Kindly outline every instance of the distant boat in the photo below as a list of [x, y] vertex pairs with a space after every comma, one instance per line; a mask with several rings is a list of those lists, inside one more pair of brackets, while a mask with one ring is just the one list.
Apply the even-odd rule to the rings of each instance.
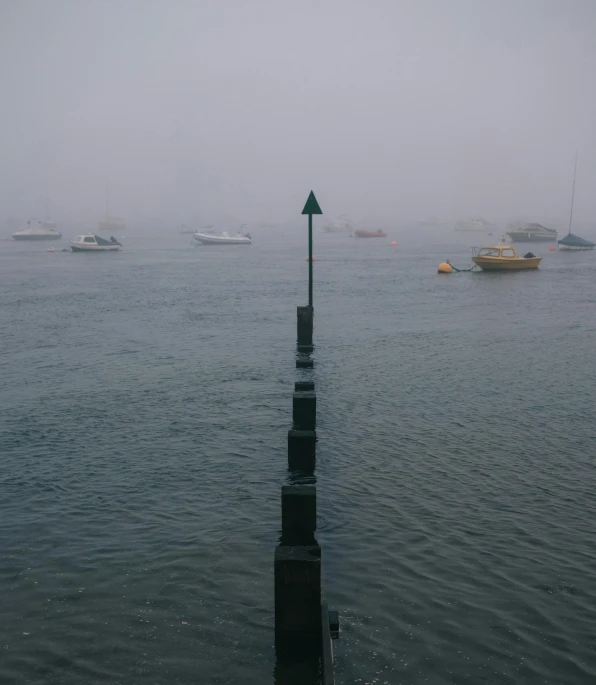
[[469, 219], [458, 221], [454, 230], [459, 231], [481, 231], [486, 232], [494, 230], [498, 227], [495, 225], [485, 220], [481, 217], [473, 217]]
[[106, 220], [98, 222], [97, 226], [97, 230], [101, 232], [117, 233], [121, 233], [126, 231], [127, 229], [126, 225], [120, 220], [114, 217], [107, 217]]
[[507, 234], [513, 242], [527, 242], [550, 241], [556, 240], [557, 236], [557, 230], [545, 227], [538, 223], [526, 223], [522, 225], [510, 225], [510, 229]]
[[111, 216], [110, 215], [110, 207], [109, 184], [106, 184], [106, 219], [98, 222], [97, 227], [98, 232], [121, 233], [126, 231], [127, 227], [121, 219]]
[[349, 234], [353, 233], [354, 229], [353, 223], [344, 215], [338, 216], [338, 218], [324, 226], [322, 230], [326, 232], [333, 233], [345, 233]]
[[12, 238], [15, 240], [22, 241], [26, 240], [30, 241], [35, 240], [55, 240], [61, 238], [61, 234], [57, 229], [57, 225], [53, 222], [47, 220], [43, 221], [32, 219], [27, 222], [27, 228], [12, 234]]
[[596, 243], [591, 242], [584, 239], [569, 232], [564, 238], [558, 241], [559, 249], [572, 250], [591, 250], [596, 247]]
[[[200, 231], [193, 234], [194, 239], [205, 245], [251, 245], [252, 241], [250, 234], [246, 233], [241, 233], [240, 229], [234, 237], [225, 232], [225, 231], [219, 234], [212, 232], [206, 232]], [[244, 225], [240, 227], [241, 230]]]
[[569, 230], [567, 235], [562, 239], [558, 241], [559, 249], [580, 251], [581, 250], [590, 250], [595, 248], [596, 244], [571, 233], [575, 186], [578, 154], [576, 150], [572, 189], [572, 193], [569, 223]]
[[444, 225], [444, 222], [435, 217], [429, 217], [425, 219], [418, 221], [417, 224], [420, 228], [434, 228], [439, 227]]
[[85, 234], [76, 237], [71, 243], [70, 245], [72, 252], [99, 252], [116, 251], [120, 249], [122, 245], [112, 236], [109, 241], [95, 234]]
[[363, 238], [383, 238], [388, 237], [386, 233], [379, 229], [376, 231], [371, 231], [358, 229], [354, 231], [354, 237]]

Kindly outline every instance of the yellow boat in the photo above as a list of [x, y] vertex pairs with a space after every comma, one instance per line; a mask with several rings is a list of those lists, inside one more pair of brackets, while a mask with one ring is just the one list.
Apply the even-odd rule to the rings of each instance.
[[499, 245], [495, 246], [488, 246], [480, 248], [474, 257], [471, 260], [483, 270], [490, 271], [521, 270], [538, 268], [542, 258], [537, 257], [530, 253], [527, 256], [521, 257], [517, 254], [513, 246], [509, 245]]

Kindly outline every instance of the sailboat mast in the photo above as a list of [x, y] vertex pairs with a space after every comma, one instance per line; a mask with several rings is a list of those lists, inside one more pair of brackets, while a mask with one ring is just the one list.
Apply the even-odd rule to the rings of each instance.
[[576, 149], [573, 180], [572, 191], [571, 205], [570, 212], [569, 225], [568, 234], [572, 233], [571, 232], [572, 218], [573, 211], [574, 197], [576, 176], [578, 153]]
[[106, 184], [106, 222], [110, 221], [109, 220], [109, 181], [107, 181]]

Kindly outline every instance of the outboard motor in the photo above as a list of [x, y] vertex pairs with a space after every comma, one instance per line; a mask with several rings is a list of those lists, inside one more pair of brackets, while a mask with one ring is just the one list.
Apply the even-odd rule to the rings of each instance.
[[111, 235], [110, 240], [113, 244], [115, 244], [120, 245], [120, 244], [113, 235], [112, 237]]
[[532, 252], [529, 252], [524, 255], [525, 260], [526, 259], [531, 258], [535, 258], [536, 254], [535, 256]]

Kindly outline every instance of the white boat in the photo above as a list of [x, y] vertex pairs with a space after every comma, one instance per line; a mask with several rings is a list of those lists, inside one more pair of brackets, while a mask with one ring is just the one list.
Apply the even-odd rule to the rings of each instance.
[[37, 226], [33, 223], [34, 219], [27, 222], [27, 228], [12, 234], [12, 238], [19, 241], [30, 240], [55, 240], [61, 238], [61, 234], [57, 229], [55, 222], [45, 221], [36, 221]]
[[347, 216], [342, 215], [330, 223], [324, 226], [322, 230], [326, 232], [333, 233], [343, 233], [352, 234], [354, 230], [354, 225]]
[[471, 219], [458, 221], [454, 230], [459, 231], [492, 231], [497, 228], [495, 225], [485, 220], [481, 217], [472, 217]]
[[98, 222], [97, 226], [97, 230], [102, 232], [117, 233], [121, 233], [126, 232], [127, 228], [123, 221], [114, 217], [106, 217], [106, 219]]
[[106, 215], [105, 220], [98, 221], [97, 230], [101, 232], [108, 232], [112, 234], [116, 234], [126, 232], [127, 228], [124, 222], [119, 218], [110, 215], [110, 206], [109, 183], [106, 183]]
[[230, 235], [225, 231], [220, 234], [203, 232], [197, 232], [193, 235], [194, 239], [202, 244], [209, 245], [214, 245], [218, 244], [223, 245], [250, 245], [252, 241], [250, 234], [243, 234], [239, 232], [234, 236]]
[[556, 229], [547, 228], [538, 223], [526, 223], [522, 225], [516, 224], [510, 224], [507, 234], [513, 242], [527, 242], [550, 241], [556, 240], [557, 236]]
[[77, 236], [70, 244], [72, 252], [97, 252], [116, 251], [120, 249], [122, 245], [112, 236], [109, 241], [95, 234], [86, 234]]
[[420, 228], [437, 228], [443, 226], [444, 222], [439, 219], [435, 217], [428, 217], [427, 219], [418, 221], [417, 224]]

